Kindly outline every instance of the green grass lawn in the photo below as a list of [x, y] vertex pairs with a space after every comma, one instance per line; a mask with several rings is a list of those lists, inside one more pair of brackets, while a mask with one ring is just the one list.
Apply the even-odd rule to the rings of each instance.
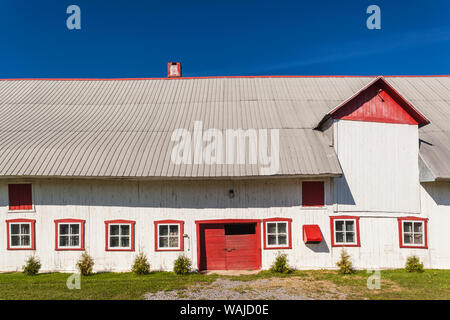
[[349, 299], [450, 299], [450, 270], [426, 270], [423, 274], [408, 273], [403, 270], [387, 270], [381, 272], [381, 290], [369, 290], [366, 285], [368, 274], [364, 271], [359, 271], [352, 275], [344, 276], [339, 275], [334, 271], [296, 271], [288, 275], [275, 275], [267, 271], [263, 271], [255, 275], [237, 276], [225, 276], [194, 274], [179, 276], [169, 272], [154, 272], [145, 276], [137, 276], [131, 273], [101, 273], [81, 278], [81, 290], [69, 290], [66, 286], [67, 278], [71, 275], [59, 273], [41, 274], [34, 276], [27, 276], [21, 273], [12, 273], [0, 274], [0, 299], [142, 299], [145, 293], [163, 290], [172, 290], [181, 289], [196, 283], [210, 283], [219, 277], [226, 278], [233, 280], [248, 281], [261, 278], [288, 277], [305, 277], [314, 285], [315, 281], [334, 285], [345, 293]]

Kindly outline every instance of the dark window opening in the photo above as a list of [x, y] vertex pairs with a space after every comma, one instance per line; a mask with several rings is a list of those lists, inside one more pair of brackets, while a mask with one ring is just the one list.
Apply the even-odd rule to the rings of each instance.
[[225, 224], [225, 235], [238, 235], [251, 234], [255, 234], [256, 232], [256, 228], [255, 230], [256, 225], [253, 223], [249, 224]]

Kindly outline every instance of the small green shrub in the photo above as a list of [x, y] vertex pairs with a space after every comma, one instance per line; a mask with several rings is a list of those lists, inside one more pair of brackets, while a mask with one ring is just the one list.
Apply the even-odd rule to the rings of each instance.
[[173, 270], [176, 274], [183, 275], [189, 273], [192, 271], [192, 264], [191, 260], [187, 257], [183, 255], [181, 255], [175, 260], [174, 264], [174, 268]]
[[288, 261], [287, 254], [279, 253], [278, 253], [270, 269], [271, 272], [280, 273], [287, 274], [285, 273], [289, 273], [293, 270], [288, 266]]
[[135, 258], [132, 268], [132, 272], [136, 274], [137, 275], [145, 275], [149, 273], [150, 271], [150, 265], [145, 254], [143, 252], [139, 252], [139, 253]]
[[23, 266], [23, 273], [24, 273], [28, 275], [36, 275], [39, 271], [41, 267], [41, 264], [39, 258], [32, 256], [28, 258], [26, 262], [26, 265]]
[[341, 274], [352, 274], [354, 271], [351, 260], [350, 261], [350, 256], [344, 248], [341, 252], [341, 257], [339, 261], [337, 263], [338, 268], [339, 266], [338, 273]]
[[423, 263], [421, 263], [419, 258], [417, 256], [413, 255], [413, 256], [408, 257], [406, 262], [405, 269], [408, 272], [424, 272]]
[[93, 259], [92, 258], [87, 252], [83, 252], [83, 253], [77, 263], [77, 267], [80, 272], [83, 276], [87, 276], [91, 274], [93, 269], [94, 264], [95, 264]]

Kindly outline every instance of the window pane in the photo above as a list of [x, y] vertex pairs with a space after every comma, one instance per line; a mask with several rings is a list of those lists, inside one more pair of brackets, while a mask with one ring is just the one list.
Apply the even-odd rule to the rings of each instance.
[[336, 230], [337, 231], [343, 231], [344, 229], [344, 221], [337, 221], [335, 222]]
[[29, 234], [30, 232], [30, 225], [28, 224], [22, 224], [20, 225], [21, 227], [21, 234]]
[[273, 245], [277, 244], [276, 241], [276, 236], [274, 235], [268, 235], [268, 245]]
[[414, 244], [421, 244], [423, 243], [422, 240], [423, 239], [422, 234], [414, 234]]
[[120, 226], [121, 230], [121, 235], [129, 235], [130, 233], [130, 226], [128, 225], [122, 225]]
[[159, 246], [160, 248], [164, 248], [168, 247], [168, 238], [166, 237], [159, 237]]
[[413, 243], [412, 234], [404, 234], [404, 243], [407, 244], [411, 244]]
[[404, 222], [404, 232], [412, 232], [412, 223], [410, 222]]
[[172, 248], [177, 248], [179, 245], [179, 238], [177, 237], [170, 237], [169, 240], [169, 246]]
[[276, 233], [276, 223], [267, 223], [267, 233]]
[[159, 225], [159, 235], [163, 236], [164, 235], [168, 235], [168, 226], [166, 225]]
[[119, 247], [119, 237], [115, 236], [111, 237], [110, 238], [110, 247]]
[[18, 236], [11, 236], [11, 246], [20, 246], [20, 237]]
[[121, 247], [129, 247], [130, 245], [129, 237], [121, 237]]
[[420, 232], [421, 234], [422, 230], [422, 225], [424, 225], [420, 222], [416, 222], [415, 224], [414, 222], [414, 232]]
[[171, 225], [170, 228], [170, 235], [178, 235], [178, 225]]
[[346, 231], [354, 231], [354, 221], [346, 221], [345, 226], [346, 224]]
[[119, 235], [119, 225], [110, 225], [110, 234], [113, 235]]
[[30, 225], [28, 224], [21, 224], [20, 226], [20, 230], [21, 234], [29, 234], [30, 232]]
[[60, 243], [60, 247], [64, 247], [69, 245], [69, 240], [68, 242], [69, 238], [68, 236], [61, 236], [59, 237], [60, 241], [59, 239]]
[[30, 244], [30, 236], [24, 235], [26, 236], [21, 236], [21, 245], [24, 246], [29, 246]]
[[71, 236], [70, 239], [70, 246], [79, 246], [79, 236]]
[[11, 234], [19, 234], [20, 226], [19, 224], [11, 224]]
[[278, 233], [287, 233], [287, 232], [286, 229], [287, 231], [286, 225], [287, 227], [287, 223], [280, 223], [276, 224], [278, 225]]
[[65, 235], [69, 233], [69, 226], [66, 224], [61, 224], [59, 225], [60, 235]]
[[339, 243], [343, 243], [344, 241], [344, 233], [342, 232], [336, 232], [336, 242]]
[[70, 232], [73, 236], [74, 234], [77, 235], [79, 234], [79, 224], [71, 224], [70, 227]]
[[278, 238], [278, 244], [281, 245], [287, 245], [287, 236], [285, 235], [279, 235]]
[[347, 232], [346, 235], [346, 242], [349, 243], [353, 243], [354, 241], [354, 233], [352, 232]]

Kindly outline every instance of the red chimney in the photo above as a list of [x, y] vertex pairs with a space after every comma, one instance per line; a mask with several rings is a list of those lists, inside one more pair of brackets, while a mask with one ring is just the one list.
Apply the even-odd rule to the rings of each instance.
[[177, 78], [181, 77], [181, 63], [179, 62], [169, 62], [168, 65], [168, 77], [171, 78]]

